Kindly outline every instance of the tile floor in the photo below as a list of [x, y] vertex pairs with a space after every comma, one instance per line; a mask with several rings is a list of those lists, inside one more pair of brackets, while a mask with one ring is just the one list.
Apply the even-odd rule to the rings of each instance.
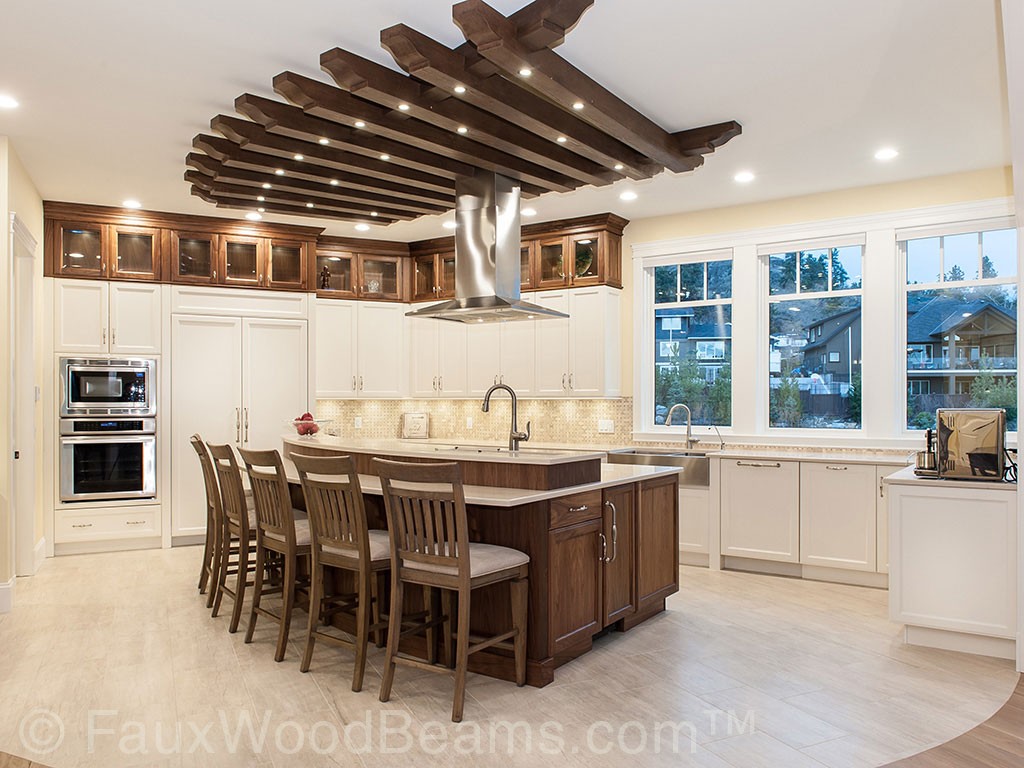
[[363, 693], [350, 692], [351, 656], [343, 649], [320, 644], [309, 675], [298, 672], [298, 646], [306, 615], [298, 613], [289, 654], [281, 665], [272, 661], [274, 627], [262, 621], [251, 646], [226, 632], [227, 618], [211, 619], [194, 587], [200, 549], [183, 549], [49, 559], [35, 578], [18, 582], [15, 612], [0, 618], [0, 749], [53, 766], [278, 766], [489, 766], [698, 766], [719, 767], [875, 766], [949, 739], [987, 718], [1009, 697], [1018, 679], [1010, 662], [903, 646], [899, 627], [888, 622], [884, 591], [684, 567], [681, 592], [670, 600], [670, 610], [629, 633], [599, 638], [592, 653], [558, 670], [555, 683], [539, 690], [470, 675], [464, 723], [449, 723], [451, 682], [442, 677], [400, 667], [391, 703], [376, 700], [382, 653], [374, 648]]

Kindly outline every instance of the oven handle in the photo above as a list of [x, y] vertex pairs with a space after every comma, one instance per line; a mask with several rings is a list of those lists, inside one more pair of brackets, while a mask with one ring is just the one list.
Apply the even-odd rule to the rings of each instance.
[[59, 441], [63, 444], [101, 444], [124, 443], [136, 443], [155, 442], [156, 438], [155, 434], [150, 433], [146, 434], [130, 434], [95, 436], [61, 436]]

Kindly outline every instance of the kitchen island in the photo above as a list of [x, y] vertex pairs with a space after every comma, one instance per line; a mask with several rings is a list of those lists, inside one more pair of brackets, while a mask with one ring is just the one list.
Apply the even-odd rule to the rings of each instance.
[[[602, 452], [522, 450], [513, 453], [463, 447], [435, 450], [438, 445], [403, 441], [363, 441], [337, 438], [309, 439], [291, 435], [284, 437], [284, 455], [350, 455], [356, 459], [371, 527], [386, 528], [379, 479], [372, 475], [372, 457], [427, 461], [459, 461], [468, 477], [465, 491], [471, 540], [516, 548], [530, 555], [529, 621], [527, 645], [527, 683], [536, 687], [550, 683], [560, 665], [590, 650], [595, 636], [607, 630], [627, 631], [665, 609], [665, 599], [679, 589], [676, 543], [678, 539], [678, 471], [670, 467], [609, 465], [601, 462]], [[471, 623], [474, 633], [491, 634], [507, 629], [510, 617], [507, 590], [491, 587], [474, 592]], [[508, 680], [514, 679], [513, 657], [495, 648], [470, 656], [470, 670]], [[504, 478], [572, 477], [575, 473], [589, 479], [552, 489], [497, 484]], [[481, 468], [497, 463], [506, 467], [501, 475]]]

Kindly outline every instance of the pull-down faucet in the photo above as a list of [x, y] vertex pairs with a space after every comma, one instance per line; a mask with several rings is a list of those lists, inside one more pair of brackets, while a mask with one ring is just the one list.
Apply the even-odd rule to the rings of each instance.
[[675, 411], [680, 408], [685, 411], [687, 420], [686, 425], [686, 449], [691, 448], [693, 443], [692, 432], [692, 416], [691, 409], [686, 405], [681, 403], [677, 403], [670, 408], [666, 416], [665, 426], [671, 426], [673, 416]]
[[513, 389], [509, 386], [501, 383], [492, 386], [488, 389], [483, 399], [482, 408], [483, 413], [489, 412], [489, 403], [492, 393], [498, 390], [505, 390], [510, 394], [512, 407], [511, 412], [511, 426], [509, 435], [508, 448], [509, 451], [518, 451], [520, 441], [528, 441], [530, 437], [530, 423], [528, 420], [525, 432], [519, 432], [517, 425], [517, 397]]

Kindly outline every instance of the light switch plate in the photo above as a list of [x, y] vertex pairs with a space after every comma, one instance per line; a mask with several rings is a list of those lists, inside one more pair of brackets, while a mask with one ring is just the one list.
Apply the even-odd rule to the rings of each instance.
[[470, 429], [469, 430], [473, 429], [473, 426], [474, 422], [473, 417], [466, 417], [466, 429]]
[[361, 429], [363, 425], [362, 416], [354, 416], [354, 429]]
[[603, 434], [610, 434], [614, 433], [614, 422], [610, 419], [598, 419], [598, 433]]

